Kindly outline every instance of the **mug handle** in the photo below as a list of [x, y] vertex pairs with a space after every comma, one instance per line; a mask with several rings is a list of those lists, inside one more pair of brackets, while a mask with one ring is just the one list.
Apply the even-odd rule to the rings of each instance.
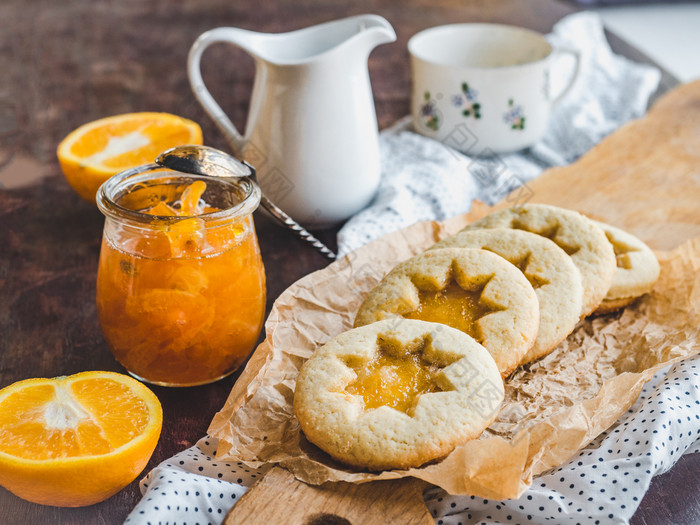
[[193, 44], [189, 52], [187, 70], [191, 89], [205, 111], [214, 122], [222, 133], [229, 144], [238, 155], [246, 144], [246, 139], [242, 136], [232, 122], [212, 96], [206, 87], [202, 77], [200, 64], [203, 53], [210, 45], [221, 42], [232, 44], [246, 51], [245, 46], [241, 42], [253, 37], [255, 33], [241, 29], [222, 27], [207, 31], [199, 36]]
[[575, 59], [574, 68], [571, 76], [566, 86], [552, 101], [552, 106], [556, 105], [566, 96], [573, 86], [578, 76], [580, 67], [580, 52], [574, 49], [562, 47], [555, 47], [555, 53], [560, 54], [569, 54]]

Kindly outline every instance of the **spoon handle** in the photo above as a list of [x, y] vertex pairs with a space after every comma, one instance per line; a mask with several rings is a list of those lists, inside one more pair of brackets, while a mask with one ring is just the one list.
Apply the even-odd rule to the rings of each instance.
[[266, 197], [263, 194], [260, 201], [264, 208], [280, 222], [295, 233], [301, 239], [310, 244], [330, 260], [335, 260], [337, 256], [323, 243], [304, 228]]
[[[185, 173], [198, 174], [207, 176], [240, 178], [249, 177], [251, 181], [257, 185], [255, 168], [251, 165], [244, 161], [240, 161], [224, 152], [210, 147], [198, 145], [185, 145], [172, 148], [160, 154], [156, 160], [156, 163], [173, 170]], [[310, 244], [330, 260], [335, 260], [337, 256], [331, 250], [266, 197], [263, 193], [260, 202], [274, 217], [304, 241]]]

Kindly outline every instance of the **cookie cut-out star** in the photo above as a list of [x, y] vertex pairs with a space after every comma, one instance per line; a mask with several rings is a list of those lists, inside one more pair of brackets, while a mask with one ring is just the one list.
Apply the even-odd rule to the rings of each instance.
[[512, 228], [515, 229], [526, 231], [545, 237], [551, 240], [562, 249], [570, 256], [580, 251], [581, 247], [580, 245], [569, 244], [563, 241], [559, 235], [559, 231], [562, 225], [557, 224], [551, 227], [546, 227], [539, 230], [529, 227], [515, 219], [512, 224]]
[[543, 286], [551, 284], [551, 281], [533, 272], [529, 272], [527, 269], [533, 253], [529, 252], [519, 259], [511, 258], [507, 260], [512, 264], [519, 268], [528, 280], [534, 289], [537, 289]]
[[467, 290], [460, 286], [455, 279], [448, 275], [447, 284], [440, 290], [425, 290], [418, 287], [419, 303], [413, 311], [402, 314], [405, 318], [418, 319], [426, 321], [441, 323], [463, 331], [479, 342], [483, 340], [478, 321], [487, 315], [508, 309], [505, 307], [482, 295], [492, 276], [481, 279]]
[[344, 388], [347, 394], [360, 396], [364, 403], [364, 410], [371, 410], [384, 405], [403, 412], [413, 417], [419, 397], [425, 394], [446, 391], [437, 383], [437, 377], [441, 370], [450, 363], [444, 362], [439, 365], [424, 358], [423, 353], [431, 341], [425, 338], [408, 342], [404, 342], [390, 336], [377, 338], [377, 350], [375, 356], [368, 362], [352, 357], [346, 359], [345, 364], [355, 372], [356, 378]]
[[628, 270], [632, 268], [632, 262], [630, 258], [630, 253], [642, 251], [640, 249], [616, 239], [614, 237], [611, 233], [605, 232], [608, 241], [612, 244], [616, 258], [616, 266], [619, 268], [628, 269]]

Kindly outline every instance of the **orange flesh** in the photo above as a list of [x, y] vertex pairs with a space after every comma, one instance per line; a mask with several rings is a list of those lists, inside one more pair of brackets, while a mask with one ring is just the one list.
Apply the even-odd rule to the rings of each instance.
[[136, 128], [133, 119], [124, 119], [102, 126], [99, 133], [90, 133], [85, 135], [71, 147], [71, 153], [80, 157], [86, 157], [105, 150], [111, 138], [124, 136], [134, 133], [149, 139], [147, 144], [135, 149], [104, 159], [101, 163], [107, 167], [122, 168], [128, 166], [137, 166], [143, 163], [143, 159], [154, 159], [163, 151], [163, 142], [174, 145], [192, 143], [192, 131], [186, 127], [174, 125], [169, 119], [165, 120], [156, 116], [152, 118], [141, 119]]
[[397, 357], [380, 350], [375, 358], [368, 363], [363, 363], [353, 368], [357, 376], [356, 380], [345, 388], [347, 393], [361, 396], [364, 402], [365, 409], [371, 409], [383, 406], [387, 406], [401, 411], [410, 414], [421, 394], [442, 391], [434, 382], [434, 378], [439, 368], [423, 360], [419, 354], [410, 354]]
[[463, 331], [478, 341], [482, 340], [477, 320], [495, 310], [483, 304], [480, 300], [482, 290], [474, 291], [465, 290], [452, 280], [445, 288], [439, 291], [433, 291], [419, 290], [419, 304], [416, 309], [402, 315], [406, 318], [416, 319], [444, 324]]
[[[262, 326], [265, 304], [265, 275], [251, 217], [238, 222], [206, 230], [202, 219], [194, 217], [170, 224], [165, 231], [154, 230], [146, 233], [122, 229], [118, 243], [104, 236], [100, 258], [97, 288], [98, 315], [105, 337], [117, 360], [131, 372], [148, 381], [167, 384], [195, 384], [210, 381], [226, 375], [241, 365], [253, 348]], [[198, 203], [205, 188], [194, 183], [183, 192], [180, 209], [169, 205], [175, 214], [190, 216], [193, 211], [206, 212], [213, 209]], [[166, 204], [160, 203], [148, 210], [159, 214]]]
[[[3, 410], [0, 414], [0, 449], [8, 454], [27, 459], [41, 460], [104, 454], [111, 452], [141, 434], [149, 422], [149, 412], [146, 403], [137, 397], [126, 386], [113, 381], [86, 379], [68, 385], [62, 384], [33, 386], [10, 395], [3, 404]], [[123, 405], [117, 408], [114, 403]]]

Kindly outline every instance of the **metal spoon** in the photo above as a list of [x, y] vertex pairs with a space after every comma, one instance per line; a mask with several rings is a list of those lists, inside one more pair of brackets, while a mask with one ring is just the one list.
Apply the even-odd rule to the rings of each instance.
[[[236, 178], [249, 177], [257, 184], [255, 169], [251, 165], [215, 148], [197, 145], [186, 145], [172, 148], [164, 152], [156, 158], [156, 163], [162, 166], [179, 172], [219, 177], [232, 177]], [[336, 260], [336, 254], [272, 202], [261, 191], [261, 204], [272, 216], [291, 230], [300, 238], [314, 247], [329, 259]]]

